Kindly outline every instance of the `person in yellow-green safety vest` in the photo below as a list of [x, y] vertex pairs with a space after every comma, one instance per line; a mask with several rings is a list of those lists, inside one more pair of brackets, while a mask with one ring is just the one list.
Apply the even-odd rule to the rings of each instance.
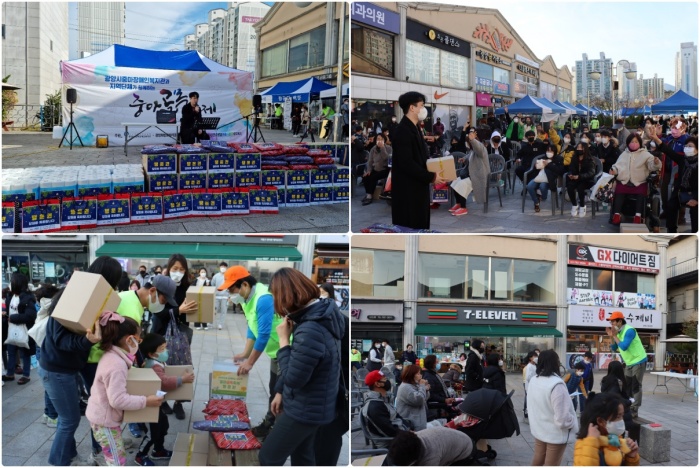
[[642, 385], [644, 373], [646, 369], [647, 357], [646, 351], [642, 343], [636, 330], [627, 324], [623, 313], [619, 311], [615, 311], [606, 319], [611, 322], [611, 327], [606, 327], [606, 332], [613, 340], [611, 346], [612, 352], [619, 352], [625, 364], [624, 374], [627, 381], [627, 386], [633, 394], [633, 401], [630, 408], [633, 418], [638, 417], [638, 412], [641, 405], [642, 397]]
[[360, 369], [362, 366], [362, 356], [360, 352], [355, 348], [352, 348], [350, 357], [351, 363], [351, 368], [354, 369]]
[[[234, 355], [234, 362], [238, 363], [238, 375], [248, 374], [258, 360], [264, 353], [271, 358], [270, 369], [269, 389], [270, 393], [269, 401], [270, 405], [275, 395], [274, 390], [280, 370], [277, 359], [277, 353], [280, 347], [279, 340], [276, 329], [283, 320], [279, 315], [274, 313], [273, 296], [269, 293], [268, 286], [258, 282], [244, 267], [237, 265], [227, 269], [224, 275], [224, 283], [218, 287], [219, 291], [228, 290], [231, 295], [230, 300], [235, 304], [240, 304], [244, 312], [248, 326], [246, 343], [244, 352]], [[269, 409], [262, 423], [252, 429], [252, 433], [259, 439], [264, 439], [269, 433], [274, 423], [275, 417]]]
[[591, 120], [590, 125], [590, 129], [592, 130], [596, 130], [598, 129], [600, 125], [597, 117], [595, 117]]

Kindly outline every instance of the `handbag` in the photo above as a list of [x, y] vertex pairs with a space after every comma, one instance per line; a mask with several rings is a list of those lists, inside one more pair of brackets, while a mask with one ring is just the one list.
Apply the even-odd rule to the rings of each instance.
[[593, 197], [597, 201], [610, 204], [613, 202], [615, 190], [615, 186], [616, 182], [614, 178], [613, 178], [598, 188]]
[[8, 329], [8, 337], [5, 342], [6, 344], [29, 349], [29, 338], [27, 326], [24, 324], [16, 324], [10, 322]]
[[540, 159], [537, 159], [535, 163], [535, 169], [541, 170], [544, 169], [544, 160]]
[[190, 346], [187, 334], [182, 332], [179, 326], [185, 324], [178, 324], [172, 310], [169, 310], [170, 320], [165, 336], [167, 349], [169, 352], [169, 357], [167, 361], [167, 365], [192, 365], [192, 360]]
[[533, 181], [536, 183], [546, 183], [549, 181], [548, 180], [545, 169], [543, 167]]
[[451, 188], [455, 190], [459, 195], [466, 199], [472, 191], [473, 189], [472, 183], [471, 179], [468, 177], [463, 179], [459, 178], [455, 179], [451, 184]]

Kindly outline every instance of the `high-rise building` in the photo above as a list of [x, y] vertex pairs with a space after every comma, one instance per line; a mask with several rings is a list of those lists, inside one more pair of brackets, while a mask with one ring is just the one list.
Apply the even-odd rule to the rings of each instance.
[[640, 99], [652, 99], [657, 102], [664, 99], [664, 79], [659, 77], [655, 73], [653, 78], [646, 79], [640, 74], [636, 84], [637, 90], [636, 97]]
[[211, 10], [208, 15], [208, 22], [196, 25], [194, 34], [184, 36], [184, 49], [189, 50], [196, 50], [215, 61], [230, 67], [251, 72], [255, 70], [256, 48], [256, 34], [253, 26], [266, 15], [270, 7], [262, 2], [229, 2], [226, 9], [219, 9]]
[[[676, 76], [676, 82], [680, 81], [680, 89], [692, 96], [698, 98], [698, 73], [697, 50], [697, 46], [691, 42], [687, 42], [685, 43], [681, 43], [680, 58], [680, 80]], [[677, 66], [677, 73], [679, 71]]]
[[77, 2], [78, 26], [78, 55], [82, 57], [99, 53], [115, 44], [125, 45], [125, 30], [126, 8], [124, 2]]
[[625, 77], [625, 73], [632, 70], [636, 71], [637, 67], [635, 61], [628, 64], [624, 63], [619, 63], [617, 67], [617, 79], [619, 83], [619, 87], [615, 98], [623, 101], [634, 100], [637, 94], [636, 89], [637, 82], [636, 77], [630, 78]]
[[[611, 72], [612, 60], [605, 57], [605, 53], [601, 52], [599, 59], [589, 59], [586, 53], [582, 54], [582, 61], [576, 61], [575, 70], [576, 93], [577, 99], [581, 100], [588, 97], [589, 91], [591, 99], [595, 96], [605, 99], [610, 99], [612, 81]], [[595, 80], [590, 77], [590, 72], [596, 71], [601, 73], [600, 79]]]
[[39, 105], [43, 104], [47, 94], [52, 94], [61, 89], [62, 82], [58, 63], [69, 58], [68, 2], [4, 2], [2, 6], [2, 77], [10, 75], [9, 82], [20, 87], [17, 91], [18, 103], [13, 118], [18, 126], [31, 121], [35, 114], [39, 112]]
[[675, 61], [675, 88], [676, 90], [681, 89], [682, 70], [681, 65], [681, 55], [680, 51], [676, 52]]

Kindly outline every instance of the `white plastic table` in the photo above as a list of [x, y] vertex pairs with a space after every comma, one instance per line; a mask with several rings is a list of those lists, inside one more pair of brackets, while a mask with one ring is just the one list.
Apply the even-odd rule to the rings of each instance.
[[[122, 122], [121, 125], [125, 127], [124, 136], [124, 149], [125, 157], [127, 154], [127, 146], [130, 141], [136, 138], [141, 134], [153, 126], [171, 138], [176, 142], [178, 141], [179, 129], [179, 124], [157, 124], [138, 122]], [[129, 137], [128, 127], [146, 127], [138, 133], [131, 137]], [[169, 132], [160, 127], [174, 127], [175, 131], [174, 136]]]
[[[665, 387], [667, 390], [667, 394], [670, 392], [667, 386], [667, 382], [671, 379], [677, 379], [678, 381], [683, 383], [685, 391], [681, 400], [684, 401], [684, 396], [689, 393], [694, 394], [697, 398], [697, 383], [698, 375], [680, 373], [664, 371], [665, 372], [651, 372], [650, 374], [657, 376], [657, 384], [653, 392], [654, 395], [656, 388], [661, 387]], [[694, 388], [690, 388], [687, 383], [692, 379], [696, 380]], [[659, 377], [663, 377], [664, 379], [663, 385], [659, 383]]]

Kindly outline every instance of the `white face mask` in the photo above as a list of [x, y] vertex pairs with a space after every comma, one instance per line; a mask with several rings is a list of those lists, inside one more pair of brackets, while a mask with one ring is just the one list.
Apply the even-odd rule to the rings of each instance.
[[184, 276], [184, 273], [182, 272], [170, 272], [170, 276], [173, 281], [177, 284], [179, 285]]
[[533, 360], [533, 363], [536, 364], [538, 363], [538, 359], [536, 356]]
[[237, 304], [242, 304], [244, 301], [243, 297], [238, 293], [234, 293], [230, 298], [232, 303]]
[[684, 152], [686, 156], [691, 157], [695, 155], [696, 153], [696, 149], [691, 147], [686, 147], [688, 146], [684, 147]]
[[581, 141], [583, 143], [589, 143], [590, 140], [587, 138], [581, 138], [580, 142]]
[[428, 115], [428, 112], [426, 108], [424, 107], [422, 107], [418, 112], [417, 116], [419, 121], [422, 121], [426, 119]]
[[576, 374], [578, 376], [582, 376], [584, 372], [582, 371], [577, 371]]
[[600, 143], [601, 141], [601, 137], [595, 137], [595, 139], [596, 143]]
[[153, 313], [157, 313], [162, 312], [165, 307], [165, 304], [161, 304], [158, 297], [158, 293], [156, 292], [155, 297], [156, 295], [156, 299], [154, 303], [152, 296], [149, 295], [149, 303], [148, 310]]
[[607, 145], [609, 142], [609, 138], [602, 138], [601, 140], [604, 145]]
[[550, 152], [547, 152], [546, 154], [547, 158], [551, 158], [550, 159], [554, 156], [554, 153]]
[[220, 270], [221, 273], [224, 274], [226, 270], [226, 267], [221, 267]]
[[207, 274], [206, 272], [200, 272], [200, 277], [205, 278], [206, 278]]
[[503, 366], [504, 362], [501, 360], [498, 361], [498, 366], [501, 367]]
[[606, 427], [609, 435], [622, 435], [625, 431], [625, 425], [624, 420], [620, 419], [622, 420], [616, 421], [608, 421]]
[[571, 140], [569, 139], [571, 138], [564, 138], [564, 142], [565, 144], [569, 144]]
[[513, 119], [514, 124], [515, 123], [519, 123], [519, 117], [518, 119], [517, 117]]
[[650, 141], [650, 148], [656, 148], [656, 143], [652, 141], [651, 143]]
[[138, 343], [133, 337], [129, 337], [129, 339], [127, 339], [126, 344], [128, 348], [128, 352], [130, 355], [134, 355], [138, 352], [139, 346], [138, 348]]
[[320, 298], [325, 299], [329, 297], [328, 293], [324, 292], [323, 292], [321, 293], [320, 294]]

